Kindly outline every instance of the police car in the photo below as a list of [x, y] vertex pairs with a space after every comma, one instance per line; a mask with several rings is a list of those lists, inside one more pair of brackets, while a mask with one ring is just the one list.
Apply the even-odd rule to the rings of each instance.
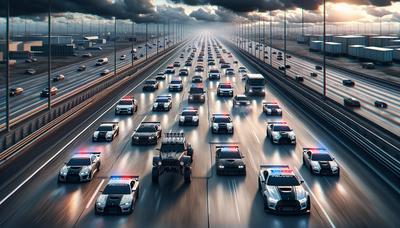
[[234, 132], [234, 128], [232, 119], [230, 115], [226, 113], [216, 113], [218, 114], [213, 114], [210, 123], [211, 121], [211, 129], [212, 133], [224, 133], [233, 134]]
[[171, 110], [172, 106], [172, 96], [170, 95], [160, 95], [158, 96], [157, 96], [152, 108], [153, 111], [167, 111]]
[[119, 131], [119, 129], [118, 122], [104, 122], [100, 124], [100, 125], [94, 133], [92, 138], [93, 142], [104, 141], [111, 141], [118, 135]]
[[208, 79], [211, 80], [219, 80], [220, 78], [220, 72], [219, 70], [215, 68], [216, 69], [210, 69], [208, 73]]
[[175, 69], [173, 65], [168, 65], [164, 72], [164, 74], [168, 74], [166, 75], [171, 74], [175, 74]]
[[171, 92], [177, 91], [179, 92], [183, 90], [183, 87], [182, 80], [178, 78], [175, 78], [171, 80], [169, 84], [168, 90]]
[[71, 159], [63, 166], [59, 172], [58, 179], [59, 182], [81, 182], [90, 181], [95, 173], [100, 170], [100, 152], [80, 152], [73, 155]]
[[263, 102], [263, 112], [267, 115], [269, 115], [274, 116], [272, 115], [282, 116], [282, 110], [277, 102]]
[[216, 171], [217, 175], [246, 175], [246, 166], [244, 161], [243, 158], [244, 157], [240, 151], [238, 146], [236, 145], [225, 145], [221, 146], [216, 146]]
[[131, 138], [132, 139], [131, 144], [134, 145], [156, 145], [158, 141], [161, 137], [162, 133], [161, 123], [159, 122], [142, 122], [134, 131]]
[[139, 176], [111, 176], [110, 179], [101, 194], [97, 199], [95, 205], [95, 214], [128, 214], [132, 213], [135, 207], [135, 204], [139, 197]]
[[279, 213], [305, 213], [310, 211], [311, 205], [309, 193], [303, 188], [303, 181], [299, 179], [289, 167], [288, 165], [260, 165], [260, 169], [258, 179], [259, 190], [263, 198], [264, 210], [267, 211]]
[[180, 69], [178, 75], [181, 76], [188, 76], [189, 74], [189, 73], [188, 69], [184, 68], [182, 69]]
[[138, 107], [137, 101], [131, 96], [124, 96], [118, 103], [115, 108], [115, 113], [116, 115], [123, 114], [128, 114], [132, 115], [133, 113], [137, 111]]
[[201, 75], [197, 74], [193, 76], [192, 79], [192, 83], [202, 83], [203, 81], [203, 79]]
[[190, 125], [198, 126], [199, 124], [199, 117], [198, 110], [194, 108], [186, 108], [182, 110], [182, 111], [179, 115], [179, 126]]
[[322, 148], [303, 148], [303, 165], [304, 165], [309, 168], [312, 174], [331, 175], [339, 175], [340, 169], [337, 163], [334, 158], [326, 149]]
[[243, 94], [239, 95], [236, 95], [233, 99], [233, 107], [238, 106], [243, 106], [241, 105], [246, 106], [251, 104], [251, 103], [250, 99], [245, 95]]
[[228, 83], [219, 83], [217, 87], [217, 96], [227, 96], [231, 97], [235, 96], [233, 94], [233, 87], [231, 83], [227, 82]]
[[292, 128], [290, 128], [286, 122], [268, 122], [267, 127], [267, 138], [269, 137], [270, 138], [272, 143], [275, 144], [296, 144], [296, 137], [294, 132]]

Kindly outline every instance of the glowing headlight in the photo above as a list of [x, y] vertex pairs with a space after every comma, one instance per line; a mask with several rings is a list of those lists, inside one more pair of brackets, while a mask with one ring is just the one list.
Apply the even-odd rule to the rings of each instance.
[[245, 167], [243, 165], [239, 165], [238, 168], [241, 169]]
[[189, 99], [193, 99], [193, 95], [191, 95], [190, 94]]
[[159, 160], [158, 165], [161, 166], [162, 164], [161, 160], [160, 162]]
[[233, 127], [233, 125], [234, 124], [231, 123], [227, 124], [227, 128], [230, 129], [234, 128]]
[[279, 200], [271, 196], [268, 197], [268, 202], [274, 204], [276, 204], [278, 201]]
[[158, 103], [154, 103], [153, 107], [157, 107], [158, 105]]
[[182, 161], [180, 161], [180, 165], [183, 166], [184, 164], [184, 162]]
[[106, 136], [107, 138], [111, 138], [112, 136], [112, 132], [107, 132]]
[[316, 161], [311, 161], [311, 166], [313, 170], [315, 170], [319, 171], [321, 168], [318, 162]]
[[252, 93], [254, 91], [251, 89], [249, 89], [249, 92]]
[[120, 205], [122, 206], [130, 206], [132, 204], [130, 202], [126, 202], [122, 204]]
[[140, 138], [138, 136], [134, 136], [134, 139], [137, 140]]
[[272, 132], [272, 135], [274, 139], [278, 139], [282, 137], [281, 136], [279, 132]]
[[118, 107], [116, 107], [116, 110], [119, 111], [121, 109]]
[[193, 116], [192, 119], [194, 121], [198, 121], [199, 119], [199, 117], [197, 116]]
[[338, 166], [336, 165], [332, 165], [331, 167], [332, 171], [337, 171], [338, 170]]
[[185, 118], [184, 116], [180, 116], [180, 118], [179, 118], [181, 122], [184, 122]]
[[96, 205], [100, 207], [104, 206], [104, 203], [100, 202], [97, 202]]
[[300, 204], [305, 204], [307, 201], [307, 197], [304, 196], [304, 197], [298, 200]]
[[149, 139], [154, 139], [154, 136], [149, 136]]
[[168, 107], [170, 105], [168, 103], [164, 103], [164, 107]]
[[222, 165], [217, 166], [222, 169], [225, 167]]
[[218, 128], [218, 124], [217, 123], [213, 123], [212, 126], [215, 130], [216, 129]]

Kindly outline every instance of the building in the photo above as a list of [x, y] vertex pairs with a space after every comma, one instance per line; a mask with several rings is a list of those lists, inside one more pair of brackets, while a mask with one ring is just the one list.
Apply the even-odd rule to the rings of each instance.
[[390, 36], [374, 36], [369, 38], [369, 46], [381, 47], [393, 45], [392, 42], [392, 41], [397, 39], [400, 37]]
[[340, 43], [342, 44], [341, 49], [342, 47], [342, 53], [347, 54], [348, 54], [348, 47], [351, 45], [367, 45], [367, 40], [365, 36], [355, 35], [344, 35], [342, 36], [334, 36], [333, 38], [333, 42]]
[[[44, 35], [29, 35], [27, 36], [14, 36], [13, 35], [12, 40], [24, 42], [22, 41], [42, 41], [43, 44], [47, 44], [48, 42], [48, 36]], [[71, 44], [73, 43], [73, 39], [72, 36], [51, 36], [51, 43], [54, 44]]]
[[[75, 46], [74, 44], [52, 44], [51, 47], [51, 55], [54, 56], [73, 56], [74, 52]], [[32, 47], [32, 52], [33, 52], [37, 55], [47, 55], [48, 53], [48, 45], [46, 44], [40, 47]]]

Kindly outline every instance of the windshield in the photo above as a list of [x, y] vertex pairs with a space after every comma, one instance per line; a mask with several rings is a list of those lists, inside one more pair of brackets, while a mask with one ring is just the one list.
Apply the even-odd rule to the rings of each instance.
[[268, 181], [267, 185], [274, 186], [296, 186], [300, 185], [300, 183], [295, 176], [286, 175], [282, 175], [280, 176], [272, 176], [268, 178]]
[[279, 109], [279, 106], [277, 105], [267, 105], [267, 108], [272, 109]]
[[150, 125], [140, 125], [140, 126], [137, 130], [137, 132], [148, 133], [155, 132], [155, 130], [154, 126]]
[[214, 122], [217, 123], [229, 123], [231, 122], [229, 118], [227, 117], [214, 117]]
[[184, 151], [184, 144], [162, 144], [160, 150], [163, 152], [180, 152]]
[[219, 158], [224, 159], [240, 159], [241, 157], [240, 153], [238, 152], [220, 152], [219, 154]]
[[197, 114], [197, 112], [193, 111], [183, 111], [182, 114], [182, 116], [196, 116]]
[[170, 100], [167, 98], [158, 98], [157, 97], [156, 102], [167, 102]]
[[119, 101], [118, 105], [132, 105], [132, 101], [126, 100], [123, 100]]
[[330, 155], [328, 154], [313, 154], [312, 156], [312, 160], [315, 161], [332, 161], [332, 159]]
[[236, 100], [246, 101], [249, 99], [246, 97], [242, 96], [238, 96], [237, 95]]
[[256, 86], [264, 86], [265, 84], [265, 80], [264, 78], [260, 78], [258, 79], [248, 79], [247, 81], [249, 85]]
[[91, 164], [90, 162], [90, 158], [72, 158], [72, 160], [71, 158], [67, 164], [67, 166], [87, 166]]
[[181, 84], [181, 81], [171, 81], [170, 85], [171, 84]]
[[120, 194], [130, 194], [131, 192], [131, 190], [129, 184], [120, 184], [116, 185], [107, 185], [102, 193], [107, 195]]
[[219, 70], [210, 70], [210, 73], [219, 73]]
[[231, 88], [233, 87], [229, 84], [222, 84], [221, 83], [220, 88]]
[[101, 126], [96, 130], [101, 131], [112, 131], [112, 126]]
[[277, 125], [279, 126], [274, 126], [273, 129], [275, 131], [291, 131], [290, 127], [285, 125]]
[[199, 87], [201, 88], [193, 87], [192, 87], [189, 92], [190, 93], [203, 93], [204, 92], [203, 88]]

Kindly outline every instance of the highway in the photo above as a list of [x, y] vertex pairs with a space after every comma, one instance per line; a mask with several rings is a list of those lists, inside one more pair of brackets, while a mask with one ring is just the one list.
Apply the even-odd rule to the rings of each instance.
[[[104, 76], [101, 76], [100, 73], [107, 69], [113, 74], [114, 66], [114, 54], [113, 52], [102, 57], [108, 57], [109, 61], [107, 64], [100, 66], [96, 66], [96, 63], [99, 58], [83, 59], [81, 63], [72, 64], [56, 69], [52, 70], [52, 78], [62, 73], [65, 77], [64, 81], [52, 82], [52, 86], [55, 86], [58, 90], [56, 95], [51, 97], [53, 98], [59, 97], [78, 88], [83, 85]], [[11, 118], [15, 118], [36, 108], [43, 104], [47, 104], [47, 97], [40, 97], [40, 94], [43, 89], [47, 87], [47, 73], [43, 73], [34, 76], [30, 76], [30, 80], [21, 80], [15, 81], [11, 79], [11, 83], [10, 88], [22, 87], [25, 91], [21, 94], [10, 98], [10, 108]], [[127, 65], [131, 65], [131, 48], [120, 50], [117, 51], [117, 70], [122, 67]], [[135, 45], [137, 51], [136, 55], [139, 59], [134, 61], [134, 64], [141, 59], [145, 58], [146, 49], [145, 49], [144, 43]], [[0, 113], [5, 113], [5, 99], [4, 97], [0, 99]], [[152, 45], [152, 49], [148, 49], [148, 56], [149, 56], [157, 52], [157, 47]], [[77, 70], [80, 65], [85, 65], [87, 70], [78, 72]], [[0, 124], [4, 124], [5, 120], [5, 116], [0, 116]], [[126, 60], [120, 60], [120, 56], [126, 54]], [[163, 48], [159, 48], [159, 52], [163, 50]], [[163, 44], [162, 39], [159, 43]], [[138, 46], [142, 46], [139, 50]], [[139, 56], [143, 53], [143, 57]], [[3, 93], [6, 90], [2, 89]]]
[[[169, 74], [165, 81], [160, 81], [160, 87], [156, 92], [146, 93], [142, 92], [141, 81], [127, 93], [137, 99], [139, 106], [138, 112], [131, 116], [115, 116], [114, 107], [119, 97], [110, 98], [110, 106], [92, 111], [98, 114], [71, 133], [76, 136], [72, 139], [54, 143], [52, 148], [43, 148], [47, 154], [40, 157], [22, 173], [17, 173], [11, 177], [0, 176], [0, 180], [15, 180], [0, 185], [0, 227], [20, 227], [26, 225], [33, 227], [45, 226], [56, 227], [317, 227], [400, 227], [400, 220], [398, 213], [400, 206], [399, 194], [389, 187], [365, 165], [352, 155], [352, 145], [346, 145], [320, 127], [292, 102], [281, 91], [277, 91], [267, 83], [267, 95], [263, 98], [254, 97], [250, 106], [233, 108], [231, 98], [218, 98], [216, 93], [217, 81], [208, 81], [203, 73], [207, 94], [205, 104], [191, 105], [199, 108], [200, 122], [199, 127], [178, 127], [177, 116], [181, 109], [188, 106], [187, 102], [191, 76], [182, 78], [184, 83], [184, 92], [173, 93], [173, 108], [168, 112], [152, 112], [151, 108], [156, 95], [168, 94], [168, 82], [173, 76]], [[161, 176], [159, 184], [153, 184], [151, 180], [152, 157], [157, 154], [156, 146], [131, 146], [131, 132], [143, 121], [160, 121], [164, 132], [183, 131], [194, 149], [193, 178], [191, 184], [185, 184], [181, 176], [170, 174]], [[282, 216], [264, 212], [262, 198], [257, 188], [257, 176], [260, 164], [288, 164], [305, 182], [305, 188], [310, 192], [312, 205], [310, 214], [295, 216]], [[107, 182], [110, 175], [131, 174], [140, 176], [140, 196], [132, 215], [124, 216], [95, 216], [94, 211], [94, 202]], [[71, 156], [78, 151], [101, 151], [102, 167], [91, 182], [82, 184], [57, 184], [57, 176], [60, 169]], [[215, 145], [236, 142], [244, 155], [247, 168], [247, 176], [243, 177], [227, 176], [223, 177], [215, 175]], [[323, 146], [334, 154], [341, 169], [340, 177], [314, 176], [302, 164], [302, 147]], [[270, 141], [265, 139], [266, 121], [278, 121], [283, 119], [296, 131], [297, 145], [272, 145]], [[235, 131], [234, 135], [213, 135], [209, 129], [209, 120], [212, 114], [225, 111], [233, 116]], [[120, 130], [118, 137], [112, 143], [92, 143], [92, 134], [102, 121], [119, 121]], [[283, 109], [283, 117], [267, 117], [262, 112], [262, 100], [278, 101]], [[243, 94], [245, 85], [238, 75], [228, 77], [223, 75], [220, 81], [230, 81], [234, 86], [234, 94]], [[239, 65], [233, 65], [236, 73], [239, 66], [245, 66], [251, 73], [257, 73], [246, 60], [240, 58], [235, 51], [227, 49], [233, 53], [233, 58], [228, 58], [226, 54], [222, 54], [228, 62], [239, 61]], [[162, 64], [160, 68], [147, 72], [145, 78], [150, 77], [176, 60], [183, 62], [178, 52]], [[202, 35], [194, 38], [208, 45], [218, 42], [227, 47], [222, 41], [208, 35]], [[19, 185], [42, 166], [40, 170], [16, 190]], [[51, 155], [59, 153], [54, 160], [50, 160]], [[189, 72], [194, 72], [195, 63]], [[196, 42], [197, 48], [199, 53], [200, 45]]]
[[[374, 83], [369, 80], [360, 78], [360, 76], [353, 75], [343, 71], [329, 67], [326, 71], [327, 83], [327, 96], [339, 103], [343, 104], [343, 98], [348, 97], [353, 97], [360, 101], [362, 107], [358, 108], [352, 108], [353, 111], [363, 116], [395, 134], [400, 136], [400, 105], [399, 88], [394, 88], [383, 85], [379, 83]], [[318, 92], [322, 93], [323, 78], [323, 74], [322, 70], [316, 70], [315, 66], [320, 64], [295, 56], [291, 55], [291, 58], [286, 59], [286, 64], [292, 66], [286, 71], [288, 76], [294, 77], [297, 75], [304, 77], [304, 84]], [[264, 53], [256, 51], [256, 56], [270, 65], [271, 61], [270, 56], [272, 56], [272, 66], [277, 68], [284, 65], [284, 60], [277, 60], [277, 53], [282, 51], [272, 47], [272, 53], [276, 52], [276, 54], [271, 54], [271, 48], [265, 45], [267, 59], [263, 59]], [[387, 109], [381, 109], [374, 106], [374, 101], [382, 101], [388, 104]], [[355, 87], [350, 87], [344, 86], [341, 81], [346, 79], [350, 79], [355, 82]], [[317, 77], [310, 77], [311, 72], [317, 73]], [[253, 47], [258, 43], [252, 40]], [[254, 50], [249, 49], [249, 52], [254, 54]], [[260, 46], [260, 50], [264, 49]]]

